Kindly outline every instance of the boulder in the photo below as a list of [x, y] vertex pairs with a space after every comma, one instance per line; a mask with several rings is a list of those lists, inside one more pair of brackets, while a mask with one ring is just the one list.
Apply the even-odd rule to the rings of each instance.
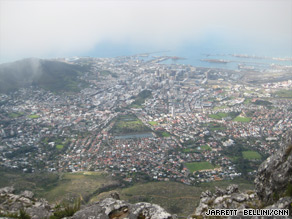
[[20, 195], [27, 198], [32, 199], [34, 197], [34, 193], [30, 191], [26, 190], [24, 191], [20, 194]]
[[229, 195], [233, 193], [237, 193], [239, 190], [238, 185], [234, 184], [229, 185], [226, 189], [226, 193]]
[[120, 200], [120, 196], [118, 192], [112, 192], [110, 195], [111, 198], [115, 199]]
[[240, 203], [246, 201], [247, 200], [247, 196], [243, 194], [233, 194], [231, 197], [233, 200]]
[[125, 218], [134, 219], [138, 218], [165, 219], [171, 219], [175, 218], [164, 210], [164, 209], [157, 205], [148, 203], [141, 203], [131, 204], [124, 201], [119, 200], [111, 198], [107, 198], [99, 202], [95, 203], [80, 210], [73, 215], [71, 219], [87, 218], [104, 219]]
[[10, 194], [14, 192], [15, 191], [14, 187], [3, 187], [5, 188], [1, 188], [0, 191], [0, 195], [5, 194]]
[[26, 209], [26, 213], [30, 215], [32, 219], [47, 218], [49, 218], [51, 215], [52, 214], [48, 208], [41, 206], [33, 206], [31, 207]]

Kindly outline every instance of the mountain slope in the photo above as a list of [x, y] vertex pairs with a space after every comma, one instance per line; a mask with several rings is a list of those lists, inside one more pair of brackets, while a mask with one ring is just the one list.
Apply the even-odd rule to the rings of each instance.
[[48, 60], [44, 60], [33, 58], [17, 61], [12, 63], [0, 64], [0, 92], [4, 93], [14, 91], [21, 88], [33, 85], [34, 86], [38, 86], [51, 91], [79, 91], [81, 82], [78, 78], [79, 74], [86, 71], [87, 69], [78, 65], [68, 64], [63, 62]]

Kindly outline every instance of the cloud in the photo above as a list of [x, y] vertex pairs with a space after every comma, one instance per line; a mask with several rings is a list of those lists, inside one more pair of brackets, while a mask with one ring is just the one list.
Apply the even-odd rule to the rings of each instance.
[[34, 56], [40, 57], [55, 56], [65, 56], [74, 54], [85, 53], [92, 50], [95, 46], [105, 41], [111, 42], [116, 44], [130, 42], [134, 45], [148, 47], [170, 48], [178, 47], [186, 41], [199, 42], [209, 34], [220, 32], [228, 39], [246, 39], [264, 43], [286, 44], [292, 41], [292, 1], [288, 0], [253, 0], [196, 0], [192, 1], [166, 0], [111, 1], [75, 0], [71, 1], [67, 0], [0, 0], [0, 60]]

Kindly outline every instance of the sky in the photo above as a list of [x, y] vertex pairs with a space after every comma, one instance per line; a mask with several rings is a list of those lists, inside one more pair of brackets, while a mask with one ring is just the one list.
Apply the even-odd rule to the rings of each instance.
[[228, 49], [237, 53], [246, 52], [262, 55], [267, 53], [285, 56], [292, 56], [292, 0], [146, 0], [54, 0], [0, 0], [0, 63], [31, 57], [47, 58], [81, 56], [129, 55], [129, 53], [139, 53], [165, 50], [178, 51], [203, 47], [218, 52]]

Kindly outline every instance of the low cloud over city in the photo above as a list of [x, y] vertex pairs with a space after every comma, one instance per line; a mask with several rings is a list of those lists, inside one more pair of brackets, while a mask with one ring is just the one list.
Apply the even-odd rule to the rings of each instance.
[[38, 1], [16, 1], [0, 0], [0, 58], [1, 62], [9, 61], [27, 57], [47, 57], [84, 55], [104, 43], [111, 43], [117, 45], [128, 44], [136, 48], [157, 50], [162, 49], [175, 49], [181, 47], [186, 41], [195, 44], [200, 44], [204, 39], [214, 35], [219, 36], [223, 43], [249, 43], [253, 45], [258, 44], [256, 49], [264, 48], [267, 43], [273, 48], [281, 49], [287, 52], [291, 48], [292, 24], [292, 2], [287, 0], [273, 1], [230, 1], [226, 0], [214, 1], [162, 1], [78, 1], [50, 1], [46, 0]]

